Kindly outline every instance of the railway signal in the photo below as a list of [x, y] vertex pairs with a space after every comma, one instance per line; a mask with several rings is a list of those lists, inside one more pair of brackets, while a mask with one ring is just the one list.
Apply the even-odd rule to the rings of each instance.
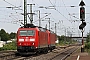
[[85, 21], [85, 9], [82, 5], [82, 7], [80, 7], [80, 16], [81, 22], [82, 20]]
[[79, 27], [80, 31], [81, 30], [86, 26], [86, 22], [83, 22]]
[[85, 20], [85, 8], [82, 6], [85, 6], [85, 2], [84, 4], [83, 0], [81, 0], [80, 4], [78, 5], [81, 6], [80, 9], [80, 18], [82, 22], [82, 23], [79, 27], [80, 31], [81, 29], [82, 35], [82, 43], [81, 52], [84, 52], [84, 45], [83, 32], [84, 32], [83, 29], [86, 25], [86, 22], [84, 22]]
[[85, 2], [84, 4], [83, 0], [81, 0], [80, 4], [78, 5], [81, 6], [85, 6]]

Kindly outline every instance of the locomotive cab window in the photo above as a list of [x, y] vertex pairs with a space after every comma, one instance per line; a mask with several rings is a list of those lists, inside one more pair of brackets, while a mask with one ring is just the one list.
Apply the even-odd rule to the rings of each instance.
[[34, 30], [21, 30], [20, 32], [20, 36], [34, 36], [35, 34]]
[[27, 32], [27, 36], [34, 36], [34, 31], [32, 30], [28, 30]]

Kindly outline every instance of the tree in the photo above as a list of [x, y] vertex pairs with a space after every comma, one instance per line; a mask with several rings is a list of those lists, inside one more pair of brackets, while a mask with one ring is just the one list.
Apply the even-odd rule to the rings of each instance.
[[58, 36], [59, 43], [62, 43], [67, 44], [65, 43], [69, 44], [67, 43], [72, 43], [72, 39], [67, 36], [67, 37], [63, 35], [62, 36]]
[[1, 41], [5, 41], [9, 40], [9, 34], [4, 31], [6, 30], [2, 29], [1, 28], [0, 33]]
[[90, 42], [90, 32], [87, 34], [86, 43]]
[[64, 39], [66, 38], [63, 34], [62, 36], [58, 36], [59, 43], [66, 40]]
[[10, 39], [15, 39], [16, 35], [16, 33], [11, 32], [10, 35]]

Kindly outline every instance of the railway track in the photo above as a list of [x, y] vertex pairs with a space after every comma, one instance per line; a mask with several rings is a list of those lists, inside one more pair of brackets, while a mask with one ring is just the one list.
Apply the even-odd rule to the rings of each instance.
[[62, 52], [51, 58], [48, 60], [64, 60], [69, 56], [80, 47], [74, 47], [69, 49], [68, 49]]
[[40, 55], [41, 54], [38, 55], [34, 55], [36, 54], [24, 56], [17, 55], [17, 52], [15, 51], [1, 51], [0, 54], [0, 60], [27, 60]]
[[0, 60], [8, 60], [12, 58], [16, 58], [15, 52], [17, 51], [1, 51], [0, 54]]
[[[18, 55], [14, 54], [17, 52], [15, 51], [4, 51], [0, 52], [0, 60], [65, 60], [65, 58], [69, 56], [71, 53], [72, 55], [72, 52], [76, 50], [78, 47], [76, 46], [70, 46], [72, 47], [68, 47], [64, 49], [65, 48], [60, 48], [60, 47], [54, 50], [53, 51], [46, 54], [41, 54], [35, 55], [35, 54], [27, 56], [22, 56]], [[62, 50], [62, 51], [61, 52], [61, 50]]]

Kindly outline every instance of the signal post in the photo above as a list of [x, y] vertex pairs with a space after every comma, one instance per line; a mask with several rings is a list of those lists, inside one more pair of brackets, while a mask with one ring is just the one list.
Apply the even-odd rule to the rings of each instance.
[[86, 26], [85, 17], [85, 8], [82, 6], [85, 6], [85, 2], [84, 4], [83, 0], [81, 0], [80, 4], [78, 5], [81, 6], [80, 9], [80, 19], [82, 22], [80, 26], [79, 27], [80, 31], [81, 29], [82, 35], [82, 43], [81, 52], [84, 52], [84, 42], [83, 35], [84, 29], [82, 29]]

